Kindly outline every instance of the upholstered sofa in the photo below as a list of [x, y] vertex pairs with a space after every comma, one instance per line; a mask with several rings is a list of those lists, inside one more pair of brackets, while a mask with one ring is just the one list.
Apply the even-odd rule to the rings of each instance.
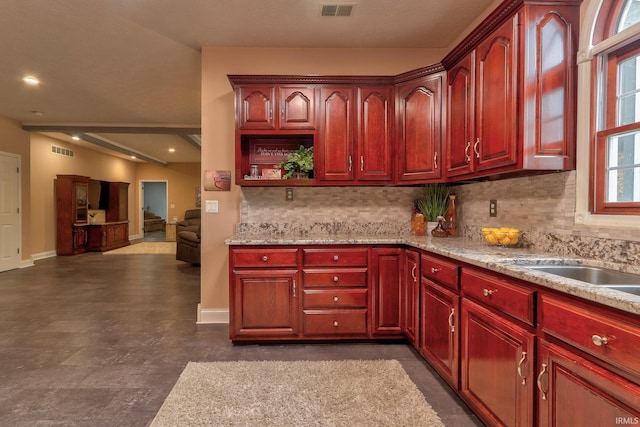
[[200, 209], [185, 210], [184, 220], [177, 223], [176, 232], [177, 230], [176, 243], [176, 259], [193, 264], [200, 264], [200, 249], [201, 223]]
[[162, 218], [149, 211], [144, 210], [144, 224], [143, 228], [144, 232], [148, 232], [160, 230], [165, 230], [166, 225], [166, 221]]

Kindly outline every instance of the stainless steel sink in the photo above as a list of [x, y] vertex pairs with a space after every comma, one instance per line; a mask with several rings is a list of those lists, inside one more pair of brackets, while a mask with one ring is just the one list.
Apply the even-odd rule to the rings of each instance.
[[549, 273], [563, 277], [585, 282], [590, 284], [609, 288], [629, 293], [636, 295], [640, 295], [640, 275], [632, 274], [604, 268], [579, 265], [530, 265], [526, 268]]

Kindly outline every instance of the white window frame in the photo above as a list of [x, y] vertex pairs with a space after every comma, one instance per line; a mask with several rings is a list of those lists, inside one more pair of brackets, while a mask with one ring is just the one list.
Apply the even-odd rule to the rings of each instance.
[[636, 24], [613, 36], [604, 40], [596, 45], [592, 45], [594, 25], [603, 2], [609, 0], [589, 0], [581, 26], [578, 56], [577, 54], [578, 70], [577, 130], [576, 165], [576, 206], [574, 220], [575, 224], [593, 226], [622, 227], [640, 227], [640, 215], [612, 215], [594, 214], [590, 212], [590, 168], [591, 162], [590, 155], [592, 146], [591, 133], [591, 97], [596, 95], [591, 93], [592, 83], [596, 76], [592, 75], [593, 61], [597, 60], [599, 54], [611, 50], [623, 41], [630, 42], [640, 39], [640, 23]]

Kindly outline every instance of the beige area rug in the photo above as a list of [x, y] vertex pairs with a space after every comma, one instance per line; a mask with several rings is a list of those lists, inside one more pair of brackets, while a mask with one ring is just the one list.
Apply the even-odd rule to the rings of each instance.
[[140, 243], [134, 244], [120, 248], [105, 252], [102, 253], [105, 255], [137, 254], [176, 254], [176, 242], [142, 242]]
[[349, 360], [345, 361], [252, 361], [197, 363], [188, 364], [150, 426], [294, 426], [298, 427], [315, 426], [412, 426], [445, 426], [396, 359], [371, 361]]

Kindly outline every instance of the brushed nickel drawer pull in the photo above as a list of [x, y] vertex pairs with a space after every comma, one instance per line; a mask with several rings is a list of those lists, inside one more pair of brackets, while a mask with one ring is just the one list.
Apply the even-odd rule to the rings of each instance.
[[268, 258], [265, 254], [262, 258], [263, 261], [266, 262], [268, 261]]
[[544, 389], [543, 391], [542, 383], [542, 379], [544, 375], [545, 375], [547, 370], [547, 366], [546, 364], [542, 364], [542, 369], [539, 374], [537, 378], [537, 386], [540, 391], [542, 394], [542, 400], [547, 400], [547, 393]]
[[417, 266], [417, 264], [414, 264], [412, 269], [411, 271], [411, 275], [413, 279], [414, 282], [418, 281], [417, 280], [416, 274], [415, 274]]
[[468, 164], [471, 160], [471, 156], [469, 154], [469, 150], [471, 146], [471, 141], [468, 141], [466, 146], [465, 147], [465, 152], [464, 150], [465, 158], [465, 159]]
[[593, 343], [597, 346], [601, 346], [605, 345], [605, 346], [609, 343], [609, 339], [605, 336], [593, 335], [591, 338]]
[[334, 327], [338, 327], [338, 321], [334, 321], [333, 324]]
[[334, 261], [338, 261], [339, 260], [339, 256], [338, 255], [334, 255], [333, 259]]
[[334, 296], [334, 299], [333, 297], [334, 302], [338, 302], [339, 300], [338, 296]]
[[526, 376], [523, 375], [522, 370], [522, 365], [525, 363], [526, 359], [527, 353], [523, 351], [522, 356], [518, 364], [517, 370], [518, 374], [522, 380], [522, 385], [526, 385]]
[[333, 281], [337, 283], [339, 281], [339, 277], [338, 276], [334, 276], [333, 279]]
[[431, 270], [432, 273], [435, 274], [441, 270], [442, 269], [438, 268], [432, 267]]
[[488, 297], [488, 296], [492, 295], [492, 294], [497, 292], [497, 289], [491, 290], [485, 288], [484, 290], [483, 288], [483, 295]]
[[296, 280], [293, 280], [293, 298], [296, 298], [297, 290], [296, 284]]

